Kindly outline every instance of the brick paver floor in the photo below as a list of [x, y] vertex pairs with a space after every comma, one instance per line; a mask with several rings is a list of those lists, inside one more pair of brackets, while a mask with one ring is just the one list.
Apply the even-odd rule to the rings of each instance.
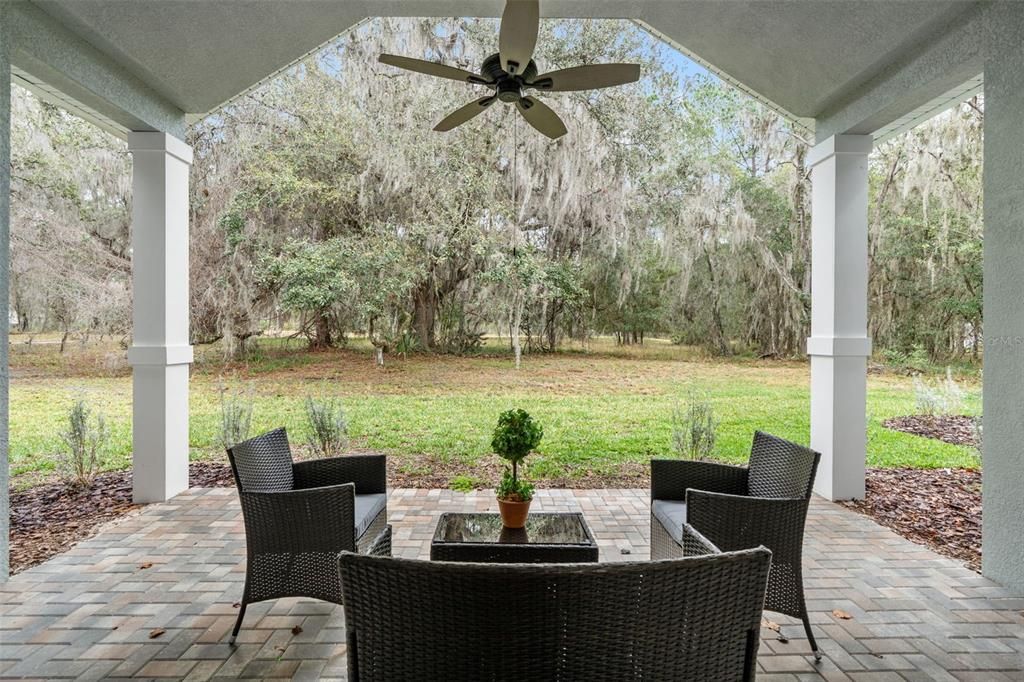
[[[237, 647], [226, 644], [243, 583], [244, 535], [234, 489], [195, 489], [108, 527], [100, 535], [0, 585], [0, 678], [101, 680], [123, 678], [244, 679], [345, 679], [346, 668], [343, 609], [325, 603], [294, 599], [251, 605]], [[811, 505], [805, 556], [807, 594], [824, 660], [815, 665], [798, 621], [769, 613], [788, 642], [765, 627], [758, 661], [762, 680], [1024, 680], [1024, 601], [949, 559], [943, 558], [842, 507], [817, 499]], [[641, 490], [555, 491], [539, 492], [534, 509], [583, 511], [601, 547], [601, 561], [643, 560], [649, 556], [648, 492]], [[389, 503], [396, 555], [426, 558], [437, 516], [443, 511], [492, 510], [493, 494], [404, 489], [392, 491]], [[849, 620], [833, 616], [833, 608], [851, 615]]]

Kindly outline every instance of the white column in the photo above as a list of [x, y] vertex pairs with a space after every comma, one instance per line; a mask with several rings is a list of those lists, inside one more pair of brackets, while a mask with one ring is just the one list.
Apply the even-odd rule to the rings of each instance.
[[841, 135], [827, 138], [812, 149], [807, 161], [812, 170], [812, 305], [811, 336], [806, 344], [811, 363], [811, 447], [822, 454], [814, 491], [830, 500], [863, 498], [865, 489], [866, 433], [866, 367], [872, 344], [867, 336], [867, 302], [868, 258], [867, 253], [868, 157], [873, 144], [870, 136]]
[[0, 1], [0, 582], [7, 580], [9, 572], [9, 528], [10, 516], [9, 499], [8, 382], [9, 374], [8, 359], [9, 263], [10, 137], [10, 89], [9, 32], [6, 15], [7, 3]]
[[134, 500], [141, 503], [163, 501], [188, 488], [189, 368], [193, 355], [189, 339], [189, 170], [192, 160], [192, 150], [187, 144], [168, 134], [155, 132], [134, 132], [129, 134], [129, 148], [133, 156], [133, 222], [132, 245], [133, 277], [133, 344], [127, 355], [133, 368], [133, 460]]
[[[985, 67], [984, 172], [984, 348], [983, 415], [982, 571], [987, 575], [1024, 596], [1024, 416], [1024, 48], [1018, 38], [992, 51]], [[1024, 24], [1020, 16], [1006, 9], [1005, 25]]]

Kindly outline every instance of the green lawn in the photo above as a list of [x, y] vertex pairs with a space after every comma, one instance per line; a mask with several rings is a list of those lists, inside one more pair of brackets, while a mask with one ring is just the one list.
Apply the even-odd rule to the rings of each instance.
[[[348, 414], [353, 447], [384, 451], [394, 457], [424, 454], [465, 463], [469, 475], [473, 463], [489, 453], [490, 430], [500, 411], [516, 406], [527, 409], [544, 424], [545, 436], [538, 455], [530, 458], [533, 477], [571, 476], [581, 470], [611, 473], [620, 461], [641, 461], [670, 452], [673, 410], [690, 386], [709, 392], [720, 422], [718, 454], [724, 460], [745, 460], [753, 430], [762, 429], [805, 444], [808, 440], [808, 368], [806, 363], [745, 360], [719, 361], [703, 357], [698, 352], [654, 340], [640, 348], [617, 348], [605, 341], [594, 342], [588, 350], [571, 349], [555, 354], [525, 357], [523, 368], [516, 372], [500, 344], [492, 342], [493, 355], [478, 357], [426, 356], [390, 358], [387, 370], [375, 369], [369, 350], [356, 341], [351, 349], [312, 354], [268, 340], [256, 361], [223, 367], [216, 349], [202, 349], [192, 377], [190, 444], [193, 459], [224, 457], [219, 444], [220, 388], [225, 382], [251, 390], [255, 401], [254, 432], [286, 424], [295, 441], [304, 438], [304, 398], [308, 393], [341, 396]], [[120, 468], [129, 465], [131, 380], [125, 368], [117, 364], [118, 349], [74, 346], [59, 358], [55, 346], [13, 347], [10, 416], [11, 471], [20, 486], [52, 471], [67, 407], [79, 396], [104, 414], [112, 435], [108, 468]], [[880, 423], [888, 417], [914, 413], [914, 395], [909, 377], [873, 373], [869, 380], [869, 464], [875, 466], [958, 467], [978, 465], [973, 450], [887, 430]], [[965, 379], [968, 414], [980, 410], [977, 380]]]

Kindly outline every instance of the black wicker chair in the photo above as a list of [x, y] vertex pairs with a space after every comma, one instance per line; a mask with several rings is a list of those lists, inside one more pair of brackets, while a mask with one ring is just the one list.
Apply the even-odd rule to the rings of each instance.
[[808, 618], [802, 582], [802, 547], [806, 517], [820, 454], [810, 449], [762, 432], [755, 432], [748, 468], [701, 461], [651, 460], [651, 553], [653, 560], [680, 556], [683, 523], [689, 523], [725, 552], [762, 545], [772, 550], [773, 556], [764, 609], [800, 618], [816, 659], [821, 658]]
[[688, 557], [658, 562], [563, 564], [478, 564], [367, 557], [344, 552], [340, 559], [346, 623], [349, 681], [358, 682], [405, 680], [444, 680], [448, 682], [559, 680], [615, 681], [632, 680], [750, 680], [754, 679], [759, 630], [771, 552], [764, 548], [722, 554], [690, 527], [685, 527], [681, 552]]
[[234, 446], [227, 451], [240, 498], [245, 527], [247, 550], [246, 579], [238, 617], [229, 641], [234, 644], [249, 603], [294, 596], [310, 597], [341, 605], [342, 595], [338, 569], [338, 556], [343, 550], [390, 555], [390, 529], [387, 525], [386, 458], [382, 455], [363, 455], [293, 462], [285, 428], [280, 428]]

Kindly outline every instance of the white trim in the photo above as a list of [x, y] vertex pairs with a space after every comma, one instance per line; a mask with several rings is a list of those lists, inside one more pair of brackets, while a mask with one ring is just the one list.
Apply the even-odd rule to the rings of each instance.
[[182, 161], [191, 166], [193, 162], [193, 151], [190, 145], [170, 134], [161, 132], [133, 131], [127, 135], [128, 149], [132, 154], [139, 153], [152, 152], [163, 153]]
[[813, 336], [807, 338], [807, 355], [823, 357], [870, 357], [872, 350], [872, 340], [867, 337], [835, 337]]
[[798, 116], [747, 86], [743, 83], [702, 58], [673, 39], [641, 19], [634, 19], [630, 20], [654, 38], [668, 45], [738, 90], [755, 99], [768, 108], [791, 122], [805, 133], [812, 137], [814, 133], [814, 119]]
[[62, 91], [47, 84], [33, 77], [28, 73], [12, 65], [11, 70], [12, 81], [48, 103], [55, 105], [111, 134], [123, 139], [127, 136], [128, 130], [115, 122], [67, 95]]
[[983, 73], [972, 78], [891, 122], [873, 133], [876, 144], [880, 144], [909, 130], [943, 112], [966, 101], [972, 97], [982, 92], [984, 83]]
[[193, 345], [183, 346], [133, 346], [128, 349], [128, 361], [131, 366], [160, 366], [185, 365], [191, 364], [194, 359]]
[[871, 153], [873, 146], [873, 141], [870, 136], [862, 135], [833, 135], [813, 146], [807, 154], [806, 162], [807, 168], [812, 168], [836, 155], [853, 154], [866, 156]]
[[360, 28], [372, 19], [378, 17], [364, 17], [343, 31], [337, 34], [280, 68], [271, 73], [245, 89], [204, 113], [186, 114], [186, 122], [191, 125], [229, 106], [238, 100], [261, 87], [282, 73], [292, 68], [323, 49], [335, 41], [340, 37]]

